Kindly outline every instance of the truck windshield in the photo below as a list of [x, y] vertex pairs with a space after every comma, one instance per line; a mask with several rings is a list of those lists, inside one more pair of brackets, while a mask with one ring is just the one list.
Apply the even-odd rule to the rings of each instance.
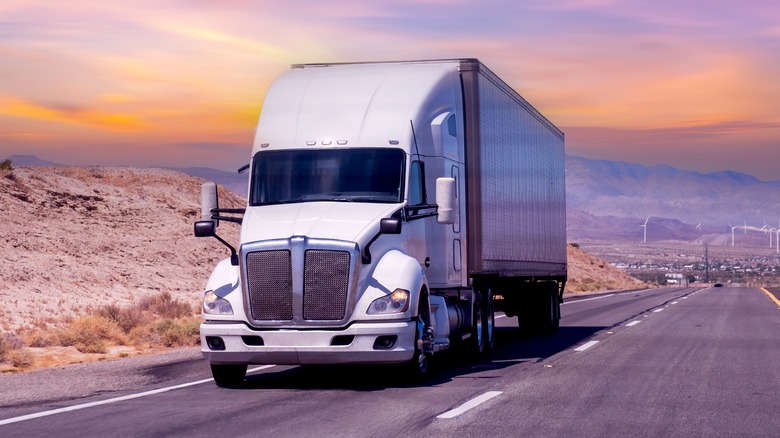
[[249, 200], [251, 206], [286, 203], [325, 201], [395, 203], [403, 202], [403, 189], [405, 153], [400, 149], [377, 148], [347, 149], [295, 150], [261, 151], [254, 155]]

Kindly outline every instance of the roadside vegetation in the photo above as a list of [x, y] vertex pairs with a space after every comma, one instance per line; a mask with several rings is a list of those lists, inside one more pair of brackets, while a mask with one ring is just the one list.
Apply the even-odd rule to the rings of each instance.
[[121, 307], [115, 304], [101, 306], [75, 318], [67, 318], [58, 323], [19, 330], [16, 334], [10, 332], [0, 333], [0, 361], [20, 370], [34, 367], [36, 355], [32, 351], [55, 347], [74, 347], [79, 353], [105, 355], [113, 346], [126, 346], [141, 352], [167, 348], [199, 345], [199, 326], [201, 318], [195, 305], [174, 298], [168, 291], [156, 295], [145, 297], [130, 306]]

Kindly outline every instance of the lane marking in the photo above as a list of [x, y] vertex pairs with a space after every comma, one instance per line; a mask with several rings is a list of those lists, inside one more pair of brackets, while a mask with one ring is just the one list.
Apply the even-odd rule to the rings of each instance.
[[669, 304], [673, 305], [678, 304], [678, 301], [674, 301]]
[[654, 310], [653, 309], [653, 313], [658, 313], [663, 311], [665, 309], [661, 308], [659, 308]]
[[607, 294], [609, 295], [605, 295], [597, 297], [582, 299], [580, 299], [572, 301], [567, 301], [561, 304], [562, 305], [576, 303], [601, 299], [611, 297], [615, 295], [613, 294]]
[[[172, 386], [165, 387], [139, 393], [122, 396], [104, 400], [86, 403], [26, 415], [0, 420], [0, 426], [63, 413], [104, 405], [154, 395], [201, 384], [214, 381], [210, 378]], [[257, 371], [273, 367], [276, 365], [266, 365], [247, 370], [247, 374]]]
[[642, 322], [638, 320], [636, 320], [631, 322], [627, 324], [626, 323], [626, 327], [631, 327], [636, 325]]
[[599, 343], [599, 341], [590, 341], [574, 349], [574, 351], [582, 352], [590, 348]]
[[773, 293], [768, 290], [764, 288], [761, 288], [761, 290], [769, 296], [775, 303], [776, 304], [780, 307], [780, 301]]
[[435, 418], [442, 419], [450, 419], [458, 416], [501, 394], [501, 391], [489, 391], [475, 398], [464, 403], [456, 408], [441, 414]]

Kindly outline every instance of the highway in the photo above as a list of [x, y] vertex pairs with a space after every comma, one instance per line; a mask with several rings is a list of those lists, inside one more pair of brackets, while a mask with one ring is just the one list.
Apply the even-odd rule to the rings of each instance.
[[528, 337], [517, 334], [515, 319], [497, 315], [496, 348], [491, 358], [479, 360], [451, 354], [441, 356], [434, 377], [425, 385], [407, 386], [393, 367], [303, 367], [285, 366], [251, 367], [246, 386], [241, 389], [216, 388], [198, 349], [186, 349], [166, 355], [73, 365], [54, 369], [0, 376], [0, 437], [156, 437], [167, 436], [290, 437], [569, 437], [640, 436], [777, 437], [780, 427], [780, 293], [745, 287], [703, 288], [692, 287], [618, 292], [568, 299], [562, 307], [561, 329], [554, 335]]

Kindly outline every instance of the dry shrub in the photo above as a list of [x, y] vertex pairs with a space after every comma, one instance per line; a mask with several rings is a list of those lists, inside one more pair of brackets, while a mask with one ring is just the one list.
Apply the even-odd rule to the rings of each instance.
[[31, 352], [25, 348], [25, 344], [24, 341], [13, 333], [6, 332], [4, 333], [0, 333], [0, 362], [4, 362], [9, 363], [15, 367], [20, 368], [28, 368], [33, 364], [34, 358]]
[[150, 318], [145, 315], [143, 310], [138, 306], [121, 307], [115, 304], [110, 304], [97, 309], [94, 313], [98, 316], [106, 318], [113, 321], [121, 328], [124, 333], [129, 333], [135, 328], [148, 323]]
[[199, 321], [193, 323], [194, 317], [189, 320], [178, 321], [169, 319], [160, 320], [155, 326], [155, 330], [159, 335], [162, 342], [166, 347], [185, 346], [195, 345], [199, 336]]
[[81, 316], [75, 320], [68, 326], [59, 332], [59, 343], [63, 346], [75, 346], [80, 352], [87, 353], [107, 353], [107, 342], [114, 344], [124, 345], [126, 342], [125, 336], [118, 324], [114, 321], [104, 317], [93, 315]]
[[6, 361], [12, 365], [17, 368], [28, 368], [32, 366], [34, 362], [34, 357], [31, 351], [25, 348], [13, 350], [6, 355]]
[[7, 332], [3, 333], [0, 333], [0, 363], [8, 360], [9, 355], [25, 346], [24, 341], [11, 332]]
[[140, 301], [139, 305], [141, 309], [149, 311], [158, 316], [169, 319], [183, 318], [192, 316], [196, 313], [195, 306], [177, 299], [173, 298], [170, 292], [166, 291], [153, 296], [149, 296], [145, 297]]

